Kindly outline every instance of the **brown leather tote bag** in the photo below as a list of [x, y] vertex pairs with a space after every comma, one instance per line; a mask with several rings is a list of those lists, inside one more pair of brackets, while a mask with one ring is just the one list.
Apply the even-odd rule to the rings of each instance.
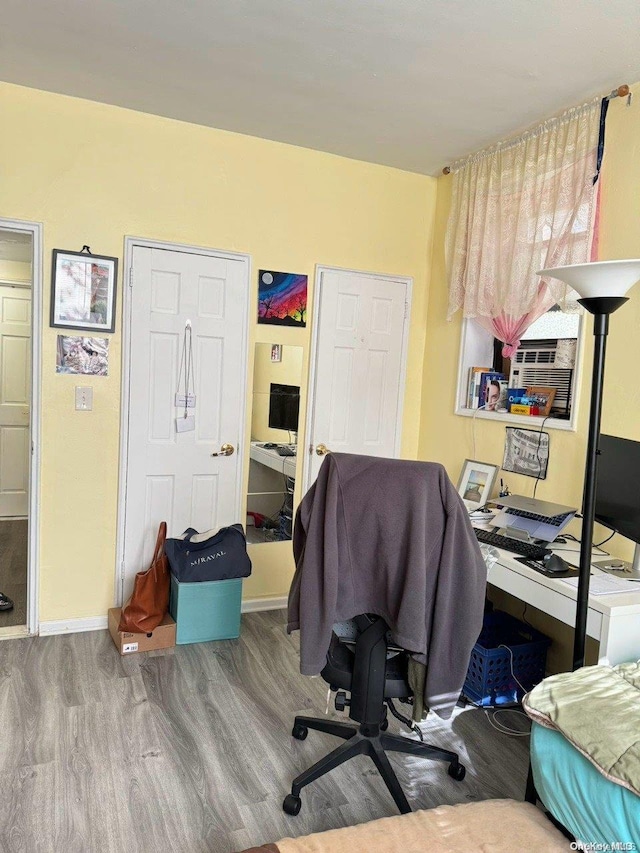
[[164, 552], [167, 528], [166, 522], [161, 522], [158, 533], [153, 559], [149, 568], [136, 574], [132, 596], [123, 608], [118, 630], [123, 632], [142, 633], [152, 633], [161, 622], [168, 609], [169, 601], [170, 581], [168, 560]]

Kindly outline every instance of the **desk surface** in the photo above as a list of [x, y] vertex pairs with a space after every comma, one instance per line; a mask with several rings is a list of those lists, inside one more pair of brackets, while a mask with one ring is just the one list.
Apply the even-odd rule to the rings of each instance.
[[[590, 593], [587, 623], [587, 633], [600, 641], [600, 662], [613, 664], [628, 660], [640, 660], [640, 582], [625, 581], [629, 588], [618, 593], [597, 596]], [[577, 589], [565, 583], [561, 579], [544, 575], [517, 561], [517, 555], [498, 548], [499, 559], [488, 571], [488, 583], [502, 590], [571, 626], [575, 626]], [[570, 562], [577, 565], [579, 556], [577, 546], [574, 554], [569, 546], [559, 545], [554, 550]], [[593, 566], [592, 575], [606, 574]], [[594, 559], [602, 556], [594, 552]]]
[[263, 442], [256, 442], [252, 441], [250, 448], [250, 458], [259, 463], [288, 476], [295, 478], [297, 456], [279, 456], [276, 449], [268, 449], [261, 446]]

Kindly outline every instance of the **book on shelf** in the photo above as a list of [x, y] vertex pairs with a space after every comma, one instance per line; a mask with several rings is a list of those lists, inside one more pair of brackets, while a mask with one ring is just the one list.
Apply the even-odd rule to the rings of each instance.
[[502, 390], [500, 383], [505, 381], [505, 376], [503, 373], [494, 371], [481, 372], [480, 378], [479, 401], [479, 407], [484, 408], [484, 411], [495, 411], [501, 396]]
[[482, 373], [490, 370], [490, 368], [485, 366], [473, 366], [469, 368], [468, 375], [467, 398], [466, 407], [468, 408], [475, 409], [479, 407], [480, 381]]

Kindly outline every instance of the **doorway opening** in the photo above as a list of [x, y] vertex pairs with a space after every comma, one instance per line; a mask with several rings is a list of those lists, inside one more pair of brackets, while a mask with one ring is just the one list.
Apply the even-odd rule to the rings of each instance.
[[0, 219], [0, 638], [38, 632], [36, 559], [37, 555], [37, 447], [39, 388], [38, 377], [40, 326], [40, 274], [41, 228], [37, 224]]

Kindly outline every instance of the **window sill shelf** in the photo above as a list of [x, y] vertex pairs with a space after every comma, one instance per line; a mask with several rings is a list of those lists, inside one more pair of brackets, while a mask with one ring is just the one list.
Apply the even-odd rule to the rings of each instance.
[[[487, 412], [483, 410], [473, 409], [458, 407], [453, 414], [465, 417], [487, 420], [515, 425], [523, 428], [540, 429], [545, 419], [544, 417], [512, 414], [505, 412]], [[574, 422], [574, 416], [568, 420], [559, 419], [552, 416], [548, 418], [544, 424], [544, 429], [555, 429], [565, 431], [576, 431], [576, 425]]]

